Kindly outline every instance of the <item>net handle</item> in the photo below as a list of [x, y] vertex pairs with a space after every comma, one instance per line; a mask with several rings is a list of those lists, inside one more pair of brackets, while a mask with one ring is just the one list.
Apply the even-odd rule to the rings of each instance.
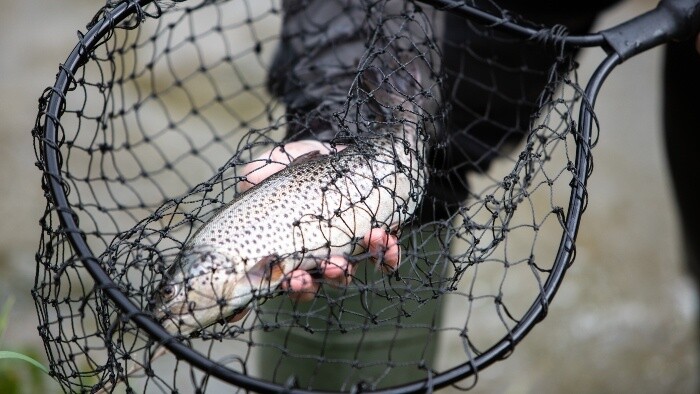
[[[417, 0], [417, 1], [431, 6], [440, 11], [449, 12], [480, 24], [487, 25], [495, 30], [508, 32], [526, 38], [541, 36], [543, 32], [549, 31], [549, 28], [543, 28], [537, 29], [520, 25], [506, 17], [498, 16], [469, 5], [466, 0]], [[558, 37], [550, 37], [566, 45], [578, 47], [598, 47], [606, 45], [606, 41], [603, 35], [599, 33], [579, 35], [570, 35]]]
[[[616, 53], [622, 61], [669, 41], [687, 39], [700, 32], [700, 0], [661, 0], [654, 9], [613, 27], [593, 34], [551, 37], [565, 45], [577, 47], [602, 47], [608, 54]], [[538, 29], [521, 26], [505, 17], [495, 15], [470, 6], [463, 0], [416, 0], [432, 6], [439, 10], [453, 13], [479, 23], [489, 25], [497, 30], [511, 32], [527, 38], [540, 36], [547, 29]]]
[[661, 0], [656, 8], [621, 24], [603, 31], [601, 33], [610, 49], [619, 55], [622, 61], [659, 45], [675, 40], [689, 39], [700, 31], [700, 0]]

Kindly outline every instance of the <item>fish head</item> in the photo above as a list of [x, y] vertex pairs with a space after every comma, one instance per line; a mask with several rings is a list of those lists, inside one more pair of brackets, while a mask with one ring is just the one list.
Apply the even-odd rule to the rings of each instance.
[[270, 289], [270, 284], [275, 279], [278, 284], [281, 273], [276, 259], [266, 258], [249, 265], [246, 259], [222, 253], [214, 246], [204, 246], [186, 248], [176, 261], [165, 274], [160, 284], [151, 297], [149, 308], [154, 317], [169, 333], [185, 335], [196, 332], [213, 324], [225, 321], [245, 310], [255, 296], [261, 294]]
[[224, 319], [235, 311], [237, 303], [232, 297], [236, 283], [240, 279], [237, 271], [241, 270], [236, 264], [235, 259], [209, 247], [199, 247], [195, 248], [186, 248], [164, 275], [158, 287], [151, 297], [150, 308], [154, 316], [169, 333], [179, 333], [184, 335], [199, 330]]

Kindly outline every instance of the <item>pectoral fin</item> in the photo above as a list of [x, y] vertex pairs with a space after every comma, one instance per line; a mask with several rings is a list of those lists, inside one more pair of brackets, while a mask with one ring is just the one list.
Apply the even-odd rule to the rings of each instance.
[[233, 323], [238, 321], [245, 317], [250, 310], [250, 308], [242, 308], [244, 309], [239, 309], [225, 320], [229, 323]]
[[247, 280], [249, 281], [252, 288], [265, 288], [271, 285], [274, 286], [284, 277], [284, 271], [282, 267], [282, 259], [277, 255], [269, 255], [261, 259], [250, 268], [246, 273]]

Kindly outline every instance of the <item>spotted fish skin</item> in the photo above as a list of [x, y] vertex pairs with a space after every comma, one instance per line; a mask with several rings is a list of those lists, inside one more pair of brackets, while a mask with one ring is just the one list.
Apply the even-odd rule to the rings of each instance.
[[369, 133], [367, 138], [357, 144], [327, 155], [311, 152], [296, 159], [286, 168], [237, 196], [196, 232], [168, 272], [155, 295], [153, 313], [170, 333], [188, 334], [223, 320], [246, 308], [255, 298], [272, 294], [285, 276], [297, 269], [310, 270], [333, 255], [352, 255], [362, 251], [359, 241], [374, 228], [395, 229], [409, 221], [421, 200], [426, 179], [422, 137], [417, 131], [420, 126], [420, 107], [406, 97], [415, 97], [416, 91], [397, 93], [388, 88], [380, 90], [379, 82], [371, 92], [376, 113], [383, 113], [383, 121], [373, 125], [382, 132]]

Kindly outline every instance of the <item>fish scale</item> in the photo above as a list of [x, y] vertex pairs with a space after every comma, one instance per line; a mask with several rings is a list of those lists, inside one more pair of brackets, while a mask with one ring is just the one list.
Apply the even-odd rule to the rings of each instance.
[[271, 295], [288, 274], [297, 269], [310, 270], [333, 255], [349, 256], [361, 252], [360, 240], [374, 228], [396, 229], [410, 219], [421, 199], [426, 177], [424, 166], [419, 162], [423, 146], [421, 138], [416, 131], [419, 122], [418, 105], [410, 111], [400, 108], [407, 99], [402, 95], [375, 88], [375, 112], [390, 111], [384, 124], [376, 123], [366, 138], [338, 152], [326, 155], [314, 152], [300, 156], [284, 169], [237, 196], [194, 234], [175, 263], [166, 274], [163, 282], [154, 296], [154, 315], [169, 332], [187, 334], [223, 320], [246, 308], [255, 298]]

